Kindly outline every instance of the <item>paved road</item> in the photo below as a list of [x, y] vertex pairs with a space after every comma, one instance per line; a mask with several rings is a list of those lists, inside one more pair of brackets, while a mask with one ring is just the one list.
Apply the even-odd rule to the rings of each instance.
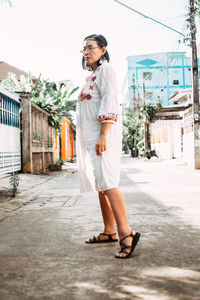
[[[0, 227], [0, 300], [79, 300], [114, 299], [181, 300], [200, 299], [200, 202], [200, 171], [194, 171], [174, 161], [169, 162], [156, 160], [145, 161], [123, 156], [120, 187], [126, 199], [129, 222], [134, 229], [141, 232], [141, 239], [132, 258], [127, 260], [116, 260], [113, 255], [118, 249], [118, 244], [89, 245], [85, 244], [84, 240], [102, 231], [102, 223], [96, 194], [80, 195], [78, 187], [77, 173], [65, 177], [66, 172], [54, 173], [34, 185], [25, 188], [15, 201], [22, 202], [21, 208], [12, 212], [1, 218]], [[31, 176], [33, 182], [36, 177]]]

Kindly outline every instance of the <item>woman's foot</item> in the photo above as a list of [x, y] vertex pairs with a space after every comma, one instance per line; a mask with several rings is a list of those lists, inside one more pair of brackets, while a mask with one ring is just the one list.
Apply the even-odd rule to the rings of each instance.
[[117, 234], [115, 233], [110, 234], [106, 233], [101, 233], [97, 236], [93, 236], [95, 237], [89, 239], [84, 242], [89, 243], [103, 243], [116, 242], [118, 241], [117, 236]]
[[136, 232], [137, 233], [133, 233], [131, 230], [131, 233], [128, 235], [122, 238], [120, 241], [121, 250], [117, 253], [115, 255], [116, 258], [123, 259], [129, 258], [132, 254], [138, 242], [140, 237], [140, 233]]

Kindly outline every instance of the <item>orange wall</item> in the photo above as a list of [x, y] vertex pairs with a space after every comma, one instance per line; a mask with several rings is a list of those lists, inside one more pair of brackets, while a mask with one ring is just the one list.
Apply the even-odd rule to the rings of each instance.
[[60, 153], [59, 148], [60, 148], [59, 145], [59, 132], [58, 134], [57, 130], [55, 130], [55, 135], [53, 144], [54, 156], [54, 163], [56, 163], [59, 158], [59, 151]]
[[151, 131], [151, 142], [152, 144], [156, 143], [167, 142], [168, 140], [168, 127], [166, 127], [157, 129]]
[[162, 141], [164, 142], [168, 142], [168, 127], [164, 127], [166, 128], [162, 128]]
[[70, 121], [66, 119], [63, 119], [61, 125], [61, 158], [64, 160], [66, 160], [70, 158], [73, 158], [74, 154], [74, 143], [72, 126]]
[[151, 143], [154, 144], [155, 142], [155, 131], [152, 131], [151, 134]]

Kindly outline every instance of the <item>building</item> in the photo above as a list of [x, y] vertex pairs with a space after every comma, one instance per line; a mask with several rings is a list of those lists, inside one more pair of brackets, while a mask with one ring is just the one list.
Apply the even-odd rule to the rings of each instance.
[[[22, 115], [19, 113], [19, 118], [22, 117], [22, 124], [24, 115], [27, 122], [22, 133], [22, 151], [24, 148], [24, 152], [22, 156], [23, 161], [22, 168], [23, 172], [37, 173], [46, 172], [50, 164], [54, 164], [58, 162], [60, 158], [67, 160], [73, 158], [75, 151], [74, 134], [71, 121], [66, 118], [62, 120], [61, 128], [61, 132], [54, 130], [48, 123], [48, 117], [50, 116], [47, 112], [31, 102], [31, 94], [21, 102], [19, 98], [19, 107], [21, 106]], [[0, 88], [0, 138], [2, 129], [4, 125], [10, 125], [10, 120], [13, 112], [9, 110], [7, 115], [7, 110], [15, 109], [10, 103], [15, 100], [6, 102], [2, 100], [1, 91], [1, 85]], [[19, 81], [21, 76], [22, 75], [28, 78], [28, 73], [21, 70], [5, 62], [0, 61], [0, 82], [8, 77], [8, 73], [14, 73]], [[5, 156], [5, 149], [0, 146], [0, 171], [5, 168], [5, 163], [3, 160]], [[9, 144], [11, 141], [5, 135], [12, 136], [7, 132], [4, 136], [3, 142], [7, 138]], [[62, 80], [61, 85], [70, 82], [67, 80]], [[33, 83], [36, 83], [37, 79], [38, 78], [32, 77]], [[20, 142], [20, 138], [13, 144], [18, 146], [17, 142]], [[56, 85], [52, 88], [56, 89]], [[11, 132], [15, 132], [13, 128]], [[26, 105], [28, 108], [24, 109]], [[18, 138], [17, 134], [14, 136]], [[8, 128], [7, 131], [12, 129]], [[26, 145], [23, 147], [24, 142]]]
[[[184, 163], [193, 168], [195, 168], [195, 142], [194, 121], [193, 110], [192, 93], [192, 89], [187, 89], [178, 92], [173, 96], [169, 99], [169, 103], [174, 105], [169, 105], [162, 108], [157, 115], [157, 119], [155, 123], [151, 124], [151, 149], [154, 150], [159, 157], [164, 159], [181, 158]], [[200, 126], [198, 130], [200, 136]]]
[[171, 104], [168, 100], [170, 98], [176, 93], [180, 90], [191, 89], [192, 87], [191, 58], [186, 56], [186, 52], [165, 52], [163, 53], [156, 53], [143, 55], [131, 56], [127, 57], [128, 63], [128, 89], [129, 107], [137, 107], [138, 103], [138, 98], [143, 100], [142, 101], [155, 103], [159, 98], [162, 105], [165, 106]]
[[157, 120], [153, 123], [151, 123], [151, 150], [155, 150], [156, 155], [161, 159], [165, 159], [182, 158], [183, 156], [183, 115], [188, 106], [182, 105], [169, 105], [162, 108], [157, 115]]
[[[174, 94], [170, 99], [169, 97], [169, 103], [173, 105], [174, 104], [186, 105], [187, 106], [189, 104], [193, 104], [192, 93], [192, 89], [186, 89], [184, 90], [178, 91], [178, 92]], [[200, 90], [199, 91], [200, 93]]]
[[13, 172], [21, 170], [21, 152], [20, 131], [20, 102], [19, 95], [12, 92], [0, 86], [0, 174], [4, 174]]
[[[178, 104], [173, 106], [181, 106], [179, 105], [185, 106], [185, 110], [182, 114], [183, 120], [182, 124], [183, 130], [183, 154], [182, 156], [185, 163], [190, 166], [194, 168], [198, 168], [199, 169], [200, 167], [196, 167], [196, 162], [195, 164], [196, 156], [195, 158], [196, 137], [195, 138], [196, 134], [194, 127], [194, 113], [193, 108], [192, 89], [189, 89], [184, 91], [180, 91], [173, 96], [169, 99], [169, 102], [173, 103], [177, 103]], [[200, 136], [200, 125], [197, 130], [198, 130], [198, 136]], [[200, 94], [199, 95], [199, 101], [200, 99]], [[199, 93], [200, 93], [200, 89], [199, 88]]]
[[[28, 77], [28, 73], [14, 66], [3, 61], [0, 61], [0, 83], [1, 81], [6, 79], [9, 73], [14, 73], [16, 76], [19, 82], [20, 79], [21, 74], [22, 75], [27, 78]], [[36, 77], [32, 76], [32, 79], [34, 83], [35, 83], [37, 79]]]

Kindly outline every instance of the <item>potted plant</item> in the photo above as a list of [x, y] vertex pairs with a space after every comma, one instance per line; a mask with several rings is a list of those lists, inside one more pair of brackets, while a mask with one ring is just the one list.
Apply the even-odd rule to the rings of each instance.
[[49, 167], [50, 170], [53, 171], [61, 171], [62, 169], [62, 165], [64, 164], [64, 160], [61, 158], [59, 158], [56, 162], [55, 164], [51, 164]]

